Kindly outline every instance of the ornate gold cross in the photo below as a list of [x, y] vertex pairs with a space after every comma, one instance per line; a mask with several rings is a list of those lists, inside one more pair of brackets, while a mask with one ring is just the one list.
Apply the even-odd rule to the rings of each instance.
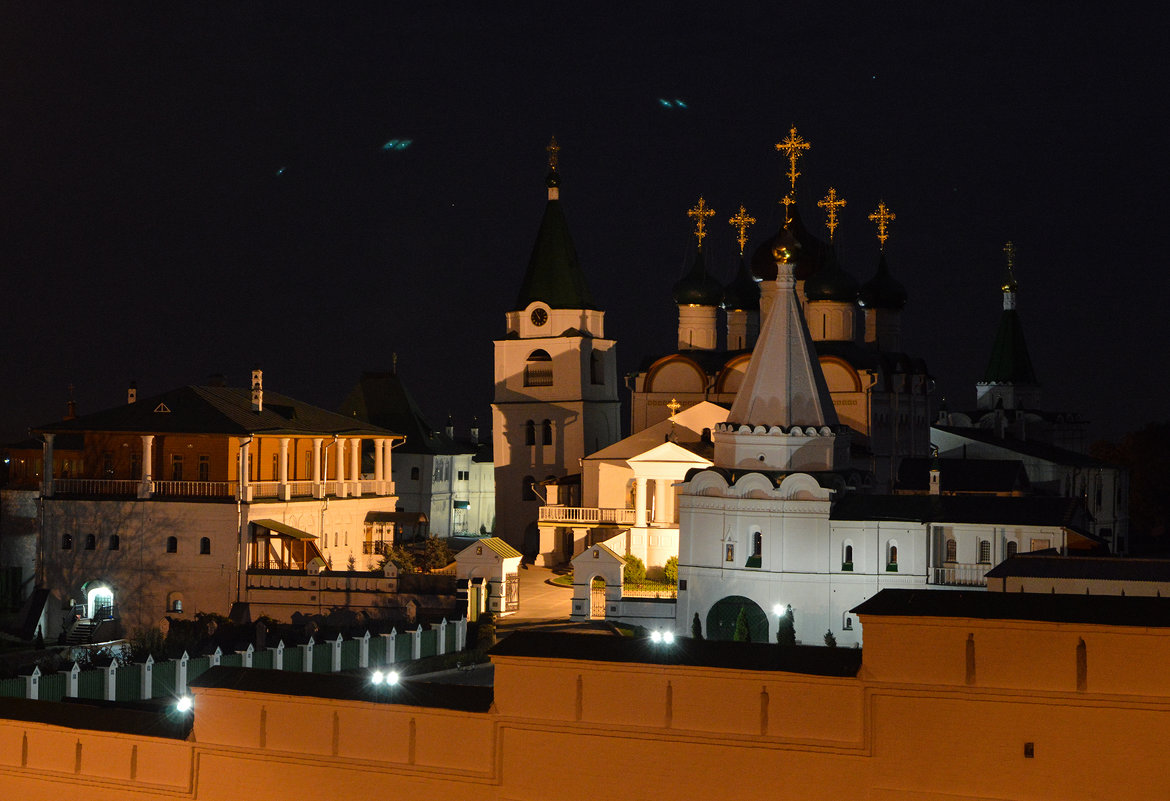
[[548, 146], [545, 148], [549, 155], [548, 162], [550, 171], [555, 172], [558, 168], [558, 160], [560, 148], [554, 135], [553, 135]]
[[742, 204], [737, 214], [729, 219], [729, 224], [736, 228], [738, 232], [737, 240], [739, 245], [739, 250], [742, 258], [747, 239], [746, 234], [746, 230], [757, 221], [748, 215], [745, 208]]
[[670, 412], [672, 418], [681, 409], [682, 405], [673, 397], [670, 402], [666, 406]]
[[696, 219], [696, 229], [695, 234], [698, 240], [700, 249], [702, 246], [702, 240], [707, 234], [705, 230], [705, 218], [715, 215], [715, 210], [708, 208], [705, 203], [704, 198], [701, 196], [698, 202], [697, 206], [687, 211], [687, 215]]
[[838, 225], [837, 213], [837, 209], [844, 207], [847, 202], [842, 198], [838, 198], [834, 187], [830, 187], [825, 198], [817, 202], [818, 207], [825, 208], [827, 212], [826, 227], [829, 229], [830, 241], [832, 241], [835, 229]]
[[789, 161], [789, 169], [787, 176], [790, 180], [790, 189], [794, 191], [796, 179], [801, 173], [796, 170], [796, 164], [802, 151], [810, 149], [811, 144], [798, 135], [795, 126], [792, 126], [788, 135], [785, 139], [775, 145], [776, 150], [784, 152]]
[[888, 210], [883, 201], [879, 201], [878, 209], [867, 217], [871, 221], [876, 222], [878, 229], [879, 249], [884, 251], [884, 243], [888, 237], [887, 230], [889, 222], [896, 219], [896, 215]]
[[796, 202], [793, 196], [793, 193], [788, 193], [780, 202], [785, 208], [785, 225], [790, 221], [790, 212], [789, 207]]
[[1007, 266], [1010, 273], [1014, 270], [1014, 264], [1016, 253], [1016, 249], [1012, 241], [1008, 241], [1004, 246], [1003, 251], [1006, 254]]

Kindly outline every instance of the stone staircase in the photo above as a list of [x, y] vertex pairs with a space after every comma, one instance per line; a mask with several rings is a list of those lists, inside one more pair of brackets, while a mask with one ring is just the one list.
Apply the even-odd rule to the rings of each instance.
[[89, 644], [92, 640], [93, 634], [101, 622], [86, 620], [78, 620], [66, 635], [65, 645], [80, 645]]

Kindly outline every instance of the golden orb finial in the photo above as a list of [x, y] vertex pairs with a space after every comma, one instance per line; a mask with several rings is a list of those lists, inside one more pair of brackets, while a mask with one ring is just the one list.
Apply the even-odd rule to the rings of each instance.
[[880, 201], [876, 211], [868, 216], [869, 221], [876, 222], [878, 230], [879, 249], [884, 252], [884, 244], [888, 236], [887, 230], [889, 222], [896, 219], [896, 215], [888, 209], [883, 200]]
[[738, 233], [737, 239], [739, 246], [740, 257], [743, 256], [745, 246], [747, 241], [746, 230], [756, 222], [755, 218], [748, 216], [745, 207], [741, 205], [737, 214], [729, 219], [729, 224], [736, 228]]
[[696, 220], [696, 227], [695, 234], [698, 240], [698, 244], [701, 249], [702, 246], [702, 240], [707, 234], [705, 227], [705, 219], [712, 216], [716, 213], [715, 210], [706, 206], [704, 198], [700, 196], [697, 206], [687, 211], [687, 215]]
[[825, 208], [827, 212], [826, 225], [829, 231], [830, 242], [832, 242], [835, 230], [838, 225], [837, 210], [846, 206], [846, 201], [842, 198], [838, 198], [835, 188], [830, 187], [825, 198], [817, 202], [818, 207]]

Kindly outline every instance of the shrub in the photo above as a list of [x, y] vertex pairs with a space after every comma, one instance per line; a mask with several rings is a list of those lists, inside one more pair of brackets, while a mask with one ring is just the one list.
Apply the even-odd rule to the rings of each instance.
[[664, 566], [664, 578], [667, 584], [678, 585], [678, 560], [677, 556], [671, 556], [666, 562]]
[[702, 628], [702, 624], [697, 611], [694, 615], [692, 622], [692, 637], [699, 640], [703, 639]]
[[833, 648], [837, 647], [837, 642], [835, 637], [831, 630], [827, 630], [824, 636], [824, 642], [827, 647]]
[[787, 647], [795, 646], [796, 642], [795, 632], [794, 617], [791, 605], [788, 605], [785, 614], [781, 615], [778, 622], [777, 634], [776, 638], [779, 645]]
[[736, 621], [733, 637], [733, 641], [740, 642], [749, 642], [751, 641], [747, 618], [746, 608], [741, 606]]
[[393, 563], [400, 573], [412, 573], [416, 571], [416, 567], [413, 554], [405, 548], [399, 545], [394, 545], [386, 556], [381, 560], [380, 569], [384, 569], [385, 564], [388, 562]]
[[426, 539], [421, 557], [421, 567], [426, 571], [444, 568], [454, 560], [454, 555], [447, 541], [432, 535]]
[[645, 581], [646, 569], [644, 562], [635, 555], [631, 554], [626, 556], [623, 572], [623, 580], [627, 583], [639, 583]]

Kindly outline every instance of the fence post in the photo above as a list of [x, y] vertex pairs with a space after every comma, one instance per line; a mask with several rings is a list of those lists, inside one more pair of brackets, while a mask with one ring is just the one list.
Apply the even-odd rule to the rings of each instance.
[[367, 629], [363, 635], [359, 640], [359, 667], [364, 669], [369, 667], [369, 650], [370, 634]]
[[385, 646], [383, 664], [388, 665], [394, 664], [396, 659], [396, 641], [397, 633], [394, 627], [389, 634], [381, 634]]
[[66, 675], [66, 686], [65, 697], [72, 698], [77, 698], [79, 689], [79, 677], [80, 669], [79, 665], [75, 661], [69, 671], [60, 671]]
[[341, 668], [341, 654], [343, 639], [340, 632], [335, 640], [330, 642], [330, 666], [331, 672], [340, 672]]
[[104, 694], [103, 696], [105, 700], [116, 701], [116, 682], [117, 666], [116, 662], [112, 662], [101, 669], [104, 675]]
[[187, 690], [187, 680], [189, 655], [185, 650], [178, 660], [177, 659], [175, 688], [178, 695], [185, 695]]
[[250, 643], [246, 650], [241, 652], [243, 667], [248, 668], [253, 668], [254, 652], [254, 646]]
[[151, 700], [153, 693], [152, 681], [154, 660], [152, 655], [148, 655], [146, 661], [142, 663], [140, 677], [140, 696], [141, 700]]
[[446, 632], [448, 624], [447, 619], [444, 617], [439, 625], [438, 632], [438, 638], [436, 646], [436, 651], [437, 655], [442, 655], [446, 653]]
[[455, 646], [457, 651], [462, 651], [466, 649], [467, 625], [467, 618], [465, 614], [463, 618], [456, 622], [456, 641]]
[[34, 666], [32, 673], [25, 677], [25, 698], [32, 700], [39, 700], [39, 680], [41, 676], [41, 672], [37, 666]]
[[412, 654], [412, 660], [417, 660], [421, 658], [421, 638], [423, 629], [420, 623], [416, 630], [411, 632], [412, 642], [411, 650]]
[[315, 643], [314, 638], [310, 636], [307, 644], [298, 645], [302, 653], [302, 672], [312, 672], [313, 668], [313, 652]]
[[283, 670], [283, 654], [285, 646], [284, 645], [283, 640], [280, 640], [275, 648], [268, 649], [273, 651], [273, 669], [278, 670]]
[[210, 655], [210, 666], [217, 666], [221, 665], [222, 659], [222, 652], [221, 648], [217, 646], [216, 650]]

